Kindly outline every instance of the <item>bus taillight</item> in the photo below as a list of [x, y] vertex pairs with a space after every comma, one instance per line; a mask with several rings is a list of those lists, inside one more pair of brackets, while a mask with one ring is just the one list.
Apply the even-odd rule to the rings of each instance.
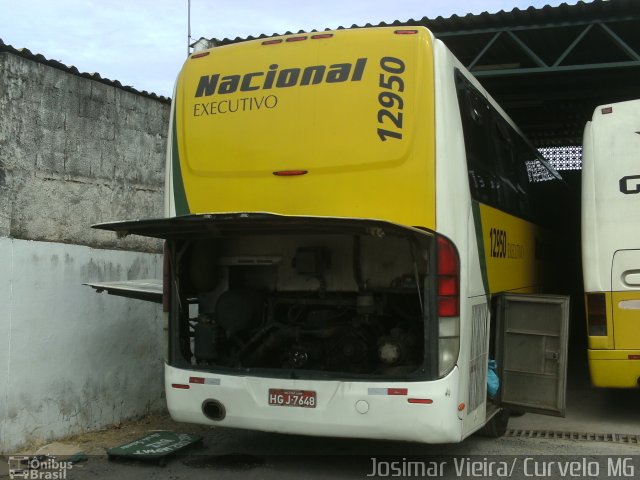
[[604, 293], [586, 293], [587, 314], [588, 336], [607, 336], [606, 298]]
[[437, 310], [439, 326], [439, 339], [438, 343], [439, 355], [439, 363], [438, 368], [440, 377], [444, 376], [453, 368], [457, 361], [460, 345], [460, 268], [458, 256], [455, 246], [450, 240], [441, 236], [437, 236]]
[[459, 265], [457, 253], [454, 244], [444, 237], [438, 236], [438, 276], [437, 285], [438, 295], [438, 317], [455, 317], [459, 316]]

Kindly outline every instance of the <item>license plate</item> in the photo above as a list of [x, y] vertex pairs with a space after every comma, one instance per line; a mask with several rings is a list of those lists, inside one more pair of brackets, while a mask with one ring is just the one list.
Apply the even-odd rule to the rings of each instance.
[[316, 391], [300, 390], [269, 389], [269, 393], [268, 404], [275, 406], [288, 406], [292, 407], [315, 408], [317, 403], [316, 400]]

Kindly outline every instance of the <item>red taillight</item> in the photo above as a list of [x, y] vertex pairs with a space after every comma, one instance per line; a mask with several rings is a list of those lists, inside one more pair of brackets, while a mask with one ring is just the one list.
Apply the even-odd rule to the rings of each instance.
[[187, 384], [179, 384], [173, 383], [172, 386], [172, 388], [181, 389], [190, 389], [190, 386]]
[[301, 36], [297, 37], [290, 37], [286, 39], [286, 42], [296, 42], [305, 40], [309, 37], [305, 36]]
[[459, 316], [458, 299], [457, 297], [439, 297], [438, 302], [438, 317], [455, 317]]
[[190, 56], [192, 57], [189, 58], [194, 59], [195, 59], [203, 57], [209, 55], [210, 53], [209, 51], [205, 51], [205, 52], [196, 53]]
[[387, 395], [407, 395], [408, 393], [408, 389], [406, 388], [388, 388], [387, 393]]
[[586, 293], [587, 314], [588, 336], [607, 336], [606, 298], [604, 293]]
[[273, 175], [278, 176], [298, 176], [307, 174], [309, 172], [306, 170], [286, 170], [284, 171], [277, 171], [273, 172]]
[[270, 40], [267, 40], [262, 42], [262, 45], [270, 45], [282, 43], [284, 41], [281, 39], [274, 39]]
[[455, 247], [451, 241], [444, 237], [438, 235], [438, 276], [458, 276], [458, 259]]
[[418, 32], [418, 30], [395, 30], [394, 33], [397, 34], [404, 35], [413, 34], [417, 34]]
[[457, 278], [453, 276], [440, 276], [438, 283], [438, 296], [456, 296], [458, 292]]
[[163, 312], [169, 312], [170, 308], [170, 279], [171, 275], [170, 271], [169, 250], [166, 242], [164, 242], [163, 263], [163, 289], [162, 304]]
[[438, 263], [438, 284], [437, 288], [438, 296], [438, 317], [454, 317], [459, 316], [459, 263], [457, 253], [455, 247], [451, 241], [444, 237], [438, 235], [437, 239]]
[[316, 34], [311, 36], [311, 39], [324, 39], [333, 37], [333, 34]]
[[411, 404], [432, 404], [433, 402], [433, 400], [432, 399], [420, 398], [408, 398], [407, 401]]
[[202, 377], [190, 377], [189, 379], [189, 383], [192, 384], [205, 384], [205, 379]]

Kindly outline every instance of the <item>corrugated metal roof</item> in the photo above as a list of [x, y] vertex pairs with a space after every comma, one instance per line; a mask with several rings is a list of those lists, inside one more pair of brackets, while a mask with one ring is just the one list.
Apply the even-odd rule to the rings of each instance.
[[74, 75], [92, 80], [135, 94], [147, 97], [162, 102], [169, 103], [172, 99], [145, 91], [140, 91], [130, 86], [123, 85], [118, 81], [102, 77], [99, 73], [92, 73], [80, 72], [75, 66], [68, 66], [58, 61], [49, 59], [40, 54], [35, 54], [26, 48], [18, 49], [6, 44], [0, 38], [0, 53], [6, 52], [12, 54], [61, 70]]
[[[572, 22], [589, 21], [596, 19], [609, 19], [613, 17], [638, 16], [639, 0], [594, 0], [588, 3], [582, 1], [574, 5], [562, 4], [554, 7], [547, 5], [541, 8], [514, 9], [508, 12], [502, 10], [495, 13], [484, 12], [478, 15], [468, 14], [463, 16], [453, 15], [447, 18], [439, 16], [433, 19], [426, 16], [420, 19], [396, 20], [390, 23], [382, 22], [377, 24], [353, 25], [349, 27], [340, 26], [336, 29], [396, 26], [425, 26], [437, 35], [441, 33], [467, 31], [530, 25], [556, 24], [568, 21]], [[219, 46], [251, 40], [291, 34], [310, 33], [305, 31], [301, 30], [297, 32], [288, 31], [278, 34], [251, 36], [245, 38], [237, 37], [233, 39], [225, 38], [220, 40], [215, 38], [209, 40]], [[425, 4], [426, 11], [429, 5]]]
[[[638, 80], [640, 73], [640, 0], [595, 0], [569, 5], [534, 7], [474, 15], [413, 19], [376, 24], [354, 25], [350, 28], [397, 26], [424, 26], [430, 29], [480, 81], [483, 85], [537, 146], [580, 145], [584, 126], [597, 105], [640, 97]], [[277, 35], [229, 39], [199, 39], [200, 47], [211, 43], [220, 46]]]

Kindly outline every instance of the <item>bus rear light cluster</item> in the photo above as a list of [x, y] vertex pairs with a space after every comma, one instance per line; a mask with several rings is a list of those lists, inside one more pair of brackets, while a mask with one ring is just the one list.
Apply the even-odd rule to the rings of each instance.
[[457, 361], [460, 343], [460, 266], [457, 252], [453, 243], [448, 239], [442, 236], [437, 236], [437, 307], [439, 334], [439, 342], [438, 346], [439, 354], [439, 374], [442, 378], [453, 368]]
[[459, 265], [457, 253], [454, 244], [444, 237], [438, 235], [438, 272], [437, 281], [438, 303], [438, 317], [455, 317], [459, 316], [459, 306], [460, 302], [459, 287]]
[[588, 336], [607, 336], [606, 298], [604, 293], [587, 293], [586, 297]]

